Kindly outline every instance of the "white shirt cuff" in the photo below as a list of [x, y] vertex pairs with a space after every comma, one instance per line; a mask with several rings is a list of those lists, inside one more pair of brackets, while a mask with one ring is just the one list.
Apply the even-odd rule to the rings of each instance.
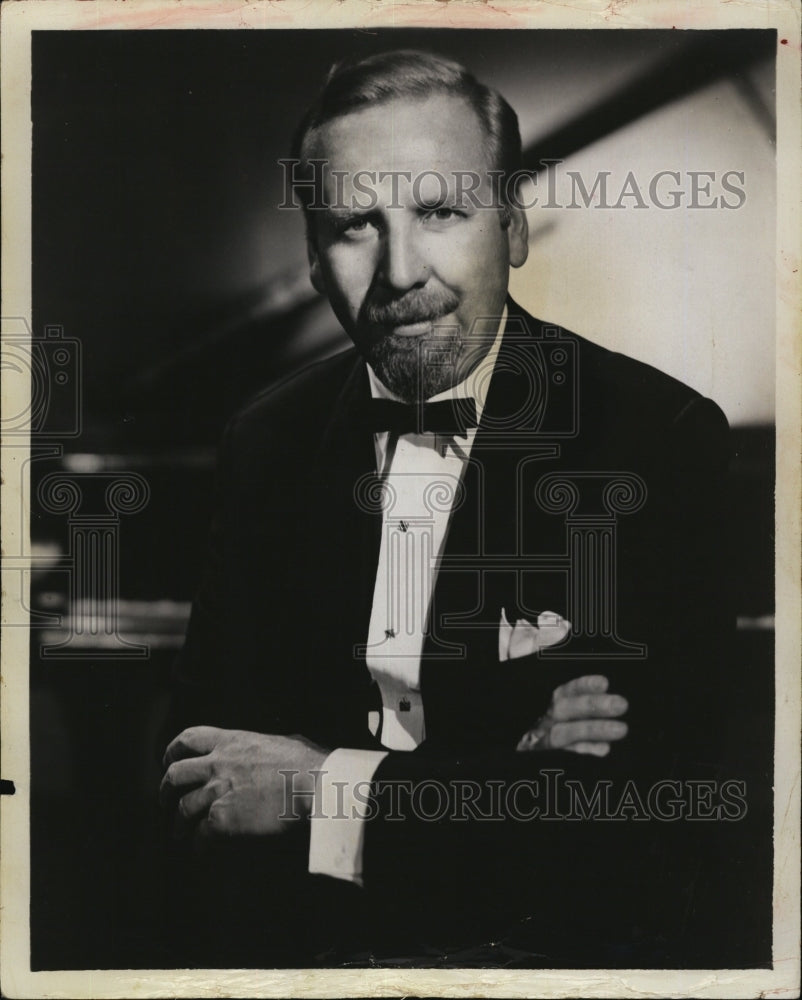
[[386, 752], [340, 748], [333, 751], [324, 762], [316, 785], [314, 805], [311, 815], [309, 874], [321, 874], [362, 885], [364, 827], [372, 779]]

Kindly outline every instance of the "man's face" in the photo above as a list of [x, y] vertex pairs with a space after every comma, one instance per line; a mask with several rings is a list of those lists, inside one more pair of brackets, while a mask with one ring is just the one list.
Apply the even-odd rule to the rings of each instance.
[[309, 249], [312, 283], [327, 296], [342, 326], [388, 388], [409, 401], [429, 397], [464, 379], [491, 346], [506, 297], [509, 267], [522, 265], [527, 255], [526, 217], [513, 208], [506, 228], [494, 197], [486, 138], [476, 114], [462, 98], [439, 94], [421, 100], [397, 99], [341, 116], [323, 125], [313, 137], [305, 155], [326, 160], [324, 191], [325, 209], [311, 211]]

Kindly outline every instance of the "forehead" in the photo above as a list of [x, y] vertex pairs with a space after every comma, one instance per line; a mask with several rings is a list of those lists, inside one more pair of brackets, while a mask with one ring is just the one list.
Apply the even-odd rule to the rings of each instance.
[[328, 170], [343, 170], [351, 177], [358, 171], [408, 171], [414, 175], [428, 169], [446, 173], [456, 171], [486, 171], [489, 167], [488, 138], [476, 113], [464, 98], [447, 94], [435, 94], [421, 99], [399, 98], [362, 108], [331, 120], [319, 128], [311, 138], [307, 156], [328, 160]]

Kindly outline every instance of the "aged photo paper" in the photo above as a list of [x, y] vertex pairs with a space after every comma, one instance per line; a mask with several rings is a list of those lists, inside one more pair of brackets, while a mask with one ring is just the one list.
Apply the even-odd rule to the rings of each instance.
[[0, 990], [7, 997], [799, 996], [800, 559], [802, 10], [798, 1], [397, 0], [7, 0], [0, 12], [2, 99], [1, 584]]

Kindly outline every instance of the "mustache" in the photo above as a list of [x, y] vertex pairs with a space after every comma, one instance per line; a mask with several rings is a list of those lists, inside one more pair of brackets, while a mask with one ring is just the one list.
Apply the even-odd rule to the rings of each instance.
[[366, 301], [361, 310], [363, 320], [372, 325], [387, 326], [399, 326], [428, 321], [433, 321], [455, 311], [459, 305], [459, 298], [448, 289], [433, 288], [408, 292], [397, 298], [386, 302]]

